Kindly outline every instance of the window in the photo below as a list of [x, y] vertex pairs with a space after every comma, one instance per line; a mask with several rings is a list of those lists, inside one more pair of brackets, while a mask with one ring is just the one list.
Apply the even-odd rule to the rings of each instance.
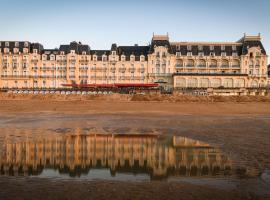
[[187, 56], [192, 56], [192, 52], [187, 52]]
[[237, 50], [236, 45], [233, 45], [232, 48], [233, 51], [236, 51]]
[[116, 55], [116, 51], [112, 51], [112, 55]]
[[122, 55], [121, 57], [121, 61], [125, 61], [125, 55]]
[[178, 46], [180, 45], [176, 46], [176, 50], [180, 51], [180, 46]]
[[187, 48], [188, 51], [191, 51], [192, 47], [191, 45], [188, 45]]
[[145, 61], [145, 56], [143, 55], [140, 56], [140, 61]]
[[234, 53], [236, 52], [232, 53], [233, 58], [234, 57], [237, 57], [238, 55], [238, 53]]
[[28, 42], [25, 42], [24, 44], [24, 48], [25, 46], [27, 49], [28, 45]]
[[214, 50], [214, 46], [212, 44], [210, 47], [211, 52], [212, 51]]
[[9, 47], [9, 42], [5, 42], [5, 46], [8, 47]]
[[19, 42], [15, 42], [15, 47], [19, 47]]
[[13, 51], [14, 53], [18, 53], [19, 52], [18, 48], [14, 48]]
[[198, 55], [198, 56], [203, 57], [204, 55], [204, 53], [203, 52], [199, 52]]
[[199, 51], [203, 51], [203, 46], [201, 45], [199, 45], [198, 48]]
[[227, 56], [226, 55], [226, 52], [222, 52], [221, 55], [223, 57]]
[[28, 53], [28, 49], [26, 48], [24, 48], [23, 51], [23, 53], [27, 54]]
[[37, 49], [33, 49], [33, 53], [36, 54], [37, 54]]
[[221, 47], [222, 52], [223, 51], [225, 51], [225, 46], [223, 44]]
[[64, 55], [65, 53], [66, 52], [62, 51], [61, 50], [60, 55]]
[[181, 52], [176, 52], [176, 57], [180, 57], [181, 56]]
[[210, 56], [215, 56], [215, 53], [214, 52], [210, 52]]

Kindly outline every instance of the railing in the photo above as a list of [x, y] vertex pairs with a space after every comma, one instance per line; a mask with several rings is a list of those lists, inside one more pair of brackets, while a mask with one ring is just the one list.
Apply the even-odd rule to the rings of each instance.
[[198, 68], [206, 68], [206, 65], [197, 65]]

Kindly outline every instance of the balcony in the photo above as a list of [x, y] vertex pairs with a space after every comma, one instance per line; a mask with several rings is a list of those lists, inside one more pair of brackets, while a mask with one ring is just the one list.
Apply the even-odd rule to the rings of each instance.
[[197, 65], [198, 68], [206, 68], [206, 65]]
[[86, 75], [82, 75], [78, 77], [81, 79], [82, 78], [88, 78], [88, 76]]
[[183, 64], [176, 64], [175, 67], [178, 68], [182, 68], [183, 66]]
[[224, 68], [229, 68], [229, 65], [222, 65], [219, 67]]

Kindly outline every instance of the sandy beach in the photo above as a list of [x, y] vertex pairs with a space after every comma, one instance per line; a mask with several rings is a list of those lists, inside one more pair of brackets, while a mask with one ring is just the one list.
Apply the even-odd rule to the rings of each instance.
[[72, 131], [76, 129], [95, 129], [105, 133], [155, 133], [182, 136], [202, 141], [219, 148], [227, 155], [231, 157], [235, 165], [245, 167], [248, 171], [247, 176], [241, 179], [224, 180], [232, 187], [227, 188], [214, 183], [197, 184], [194, 180], [190, 182], [163, 182], [159, 181], [145, 182], [138, 182], [104, 181], [98, 180], [94, 181], [56, 180], [52, 179], [1, 177], [0, 199], [105, 199], [109, 196], [113, 199], [127, 199], [125, 194], [130, 193], [128, 199], [269, 199], [270, 184], [269, 179], [270, 159], [270, 103], [266, 100], [261, 101], [213, 102], [208, 101], [196, 102], [137, 101], [121, 100], [84, 100], [80, 99], [64, 100], [50, 99], [33, 99], [3, 98], [0, 102], [0, 121], [1, 137], [11, 134], [18, 134], [20, 130], [27, 130], [35, 132], [37, 130], [66, 128]]

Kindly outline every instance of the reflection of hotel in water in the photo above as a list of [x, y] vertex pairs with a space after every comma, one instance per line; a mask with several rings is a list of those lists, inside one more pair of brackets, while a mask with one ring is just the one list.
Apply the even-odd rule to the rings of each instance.
[[0, 156], [1, 174], [12, 175], [23, 175], [40, 174], [44, 168], [58, 169], [60, 173], [67, 173], [72, 176], [77, 176], [82, 174], [86, 174], [93, 168], [106, 168], [110, 169], [112, 175], [119, 173], [145, 173], [150, 174], [152, 178], [171, 176], [195, 176], [208, 175], [210, 176], [225, 172], [231, 169], [231, 161], [218, 150], [213, 148], [206, 144], [198, 141], [176, 136], [168, 138], [163, 138], [153, 135], [128, 135], [118, 134], [112, 135], [90, 134], [92, 135], [71, 134], [59, 135], [53, 134], [53, 136], [39, 137], [16, 140], [7, 137], [3, 141], [0, 151]]

